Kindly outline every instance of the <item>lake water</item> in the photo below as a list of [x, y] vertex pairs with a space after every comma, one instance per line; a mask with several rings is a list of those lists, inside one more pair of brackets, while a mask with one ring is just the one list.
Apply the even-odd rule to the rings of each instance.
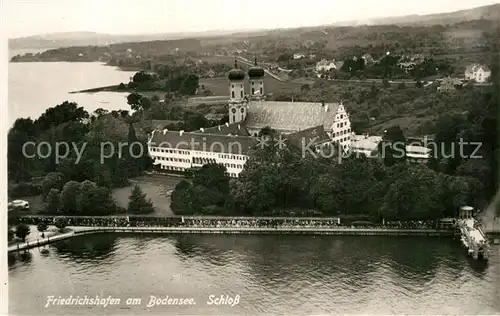
[[[49, 246], [50, 254], [44, 255], [32, 248], [29, 258], [11, 264], [9, 268], [9, 311], [16, 315], [129, 315], [141, 314], [166, 315], [305, 315], [332, 314], [468, 314], [500, 314], [500, 258], [498, 245], [493, 250], [489, 265], [469, 259], [457, 240], [446, 238], [415, 237], [401, 238], [390, 237], [276, 236], [203, 236], [199, 235], [171, 236], [101, 234], [74, 238]], [[95, 296], [121, 298], [120, 304], [106, 307], [94, 306], [45, 306], [49, 295], [57, 297]], [[195, 306], [148, 306], [151, 295], [162, 297], [193, 298]], [[210, 295], [240, 295], [239, 304], [234, 306], [215, 306], [207, 304]], [[141, 305], [126, 305], [127, 298], [142, 298]]]
[[69, 92], [127, 82], [134, 72], [119, 71], [114, 67], [104, 66], [100, 63], [75, 63], [52, 62], [48, 63], [9, 63], [8, 68], [8, 123], [10, 127], [17, 118], [24, 117], [38, 118], [45, 110], [66, 101], [76, 102], [90, 112], [103, 107], [108, 110], [131, 109], [126, 100], [127, 93], [113, 93], [109, 92], [77, 94], [69, 94]]

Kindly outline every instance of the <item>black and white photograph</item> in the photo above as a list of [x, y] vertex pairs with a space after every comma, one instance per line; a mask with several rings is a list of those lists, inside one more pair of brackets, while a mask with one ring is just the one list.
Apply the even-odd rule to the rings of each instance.
[[2, 191], [0, 316], [135, 315], [311, 316], [320, 315], [500, 315], [500, 0], [341, 1], [227, 0], [5, 0], [0, 3], [1, 64], [0, 91], [2, 128]]

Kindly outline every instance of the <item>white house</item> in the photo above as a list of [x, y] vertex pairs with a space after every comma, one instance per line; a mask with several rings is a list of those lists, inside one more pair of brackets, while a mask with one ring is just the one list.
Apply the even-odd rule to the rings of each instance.
[[319, 72], [325, 71], [329, 71], [332, 69], [337, 69], [337, 67], [334, 60], [330, 61], [325, 60], [327, 59], [323, 59], [317, 63], [316, 66], [316, 71]]
[[306, 55], [302, 53], [294, 53], [293, 55], [293, 59], [298, 60], [296, 59], [301, 59], [306, 57]]
[[[230, 177], [236, 177], [243, 170], [243, 166], [249, 157], [249, 151], [256, 142], [255, 138], [247, 136], [239, 136], [228, 134], [213, 134], [203, 130], [187, 133], [183, 131], [154, 130], [148, 141], [148, 149], [150, 157], [154, 160], [154, 164], [161, 170], [183, 172], [192, 168], [202, 167], [204, 164], [213, 163], [221, 164], [225, 166]], [[229, 129], [229, 125], [224, 127]]]
[[363, 154], [368, 157], [372, 157], [378, 155], [378, 145], [383, 140], [381, 136], [357, 135], [352, 135], [352, 142], [350, 148], [352, 153], [359, 154]]
[[408, 162], [419, 163], [424, 163], [428, 161], [431, 157], [431, 149], [423, 146], [413, 145], [407, 145], [406, 148], [406, 158]]
[[465, 71], [465, 79], [468, 80], [473, 80], [479, 83], [484, 83], [488, 81], [488, 80], [491, 76], [491, 71], [489, 67], [485, 65], [475, 64], [468, 66]]

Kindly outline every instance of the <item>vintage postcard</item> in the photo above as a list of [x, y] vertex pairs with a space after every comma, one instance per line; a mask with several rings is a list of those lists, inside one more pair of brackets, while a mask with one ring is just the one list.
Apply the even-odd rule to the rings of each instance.
[[2, 267], [0, 315], [378, 315], [500, 315], [500, 197], [497, 193], [499, 181], [500, 1], [484, 0], [450, 1], [284, 1], [74, 0], [2, 1], [2, 77], [3, 160]]

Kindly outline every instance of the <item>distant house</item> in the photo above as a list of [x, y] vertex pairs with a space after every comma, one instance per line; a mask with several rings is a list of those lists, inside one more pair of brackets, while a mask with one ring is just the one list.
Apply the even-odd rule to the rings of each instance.
[[431, 149], [426, 147], [413, 145], [407, 145], [406, 148], [406, 158], [408, 162], [413, 163], [426, 163], [431, 157]]
[[356, 154], [363, 154], [369, 157], [373, 157], [378, 155], [378, 144], [382, 141], [382, 137], [380, 136], [356, 135], [352, 136], [351, 146], [350, 150]]
[[330, 61], [325, 60], [327, 59], [323, 59], [317, 63], [316, 66], [316, 71], [319, 72], [325, 71], [329, 71], [332, 69], [337, 69], [337, 67], [334, 60]]
[[472, 64], [467, 67], [465, 71], [465, 79], [468, 80], [473, 80], [479, 83], [484, 83], [488, 81], [488, 80], [491, 76], [491, 71], [489, 67], [485, 65], [476, 64]]
[[416, 68], [417, 64], [414, 62], [411, 61], [407, 62], [401, 62], [397, 65], [406, 72], [409, 72]]
[[457, 88], [462, 86], [462, 82], [458, 79], [448, 77], [441, 80], [440, 84], [437, 89], [440, 92], [446, 92], [455, 91]]
[[293, 58], [294, 59], [296, 60], [301, 59], [306, 57], [305, 54], [301, 53], [294, 53]]
[[375, 61], [373, 57], [369, 53], [365, 53], [361, 58], [364, 60], [365, 64], [366, 65], [370, 65], [374, 63]]
[[210, 79], [211, 78], [215, 77], [216, 74], [214, 70], [210, 69], [207, 73], [207, 75]]

